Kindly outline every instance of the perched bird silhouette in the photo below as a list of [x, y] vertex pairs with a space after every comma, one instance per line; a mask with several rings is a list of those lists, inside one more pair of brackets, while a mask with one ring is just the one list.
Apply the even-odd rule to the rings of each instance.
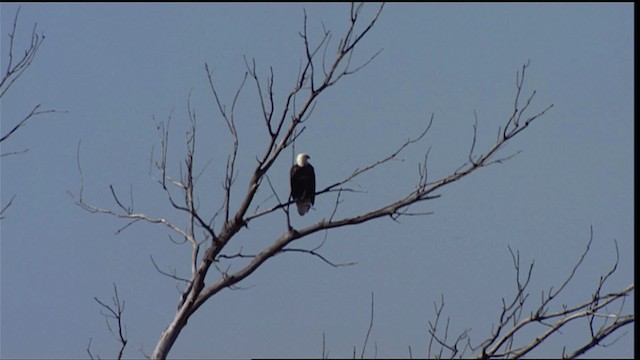
[[314, 203], [316, 186], [315, 181], [315, 174], [313, 166], [308, 161], [311, 157], [305, 153], [299, 153], [296, 158], [296, 163], [291, 167], [290, 174], [291, 193], [290, 197], [296, 202], [298, 213], [302, 216], [306, 214]]

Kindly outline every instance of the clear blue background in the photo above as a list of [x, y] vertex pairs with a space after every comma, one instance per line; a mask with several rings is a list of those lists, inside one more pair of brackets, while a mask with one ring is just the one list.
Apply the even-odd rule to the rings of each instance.
[[[595, 239], [581, 269], [555, 305], [587, 302], [599, 279], [615, 262], [614, 238], [620, 248], [620, 265], [605, 291], [619, 290], [633, 282], [633, 129], [634, 57], [633, 4], [388, 4], [352, 60], [357, 65], [383, 47], [383, 52], [367, 67], [323, 93], [295, 149], [309, 153], [321, 188], [349, 175], [353, 170], [385, 156], [422, 129], [433, 112], [435, 121], [425, 140], [404, 152], [402, 158], [359, 179], [351, 186], [367, 192], [346, 194], [336, 216], [344, 217], [380, 206], [413, 190], [418, 177], [417, 165], [428, 148], [430, 179], [448, 175], [467, 160], [475, 111], [479, 120], [477, 149], [487, 149], [513, 108], [516, 72], [530, 58], [524, 91], [537, 90], [531, 114], [553, 103], [553, 109], [504, 149], [503, 155], [524, 151], [505, 164], [488, 167], [440, 191], [443, 197], [414, 207], [418, 211], [434, 211], [432, 216], [386, 219], [329, 232], [320, 253], [335, 262], [357, 262], [356, 266], [333, 268], [306, 254], [284, 254], [271, 259], [235, 291], [226, 290], [206, 303], [190, 321], [170, 354], [173, 358], [321, 357], [323, 332], [329, 356], [351, 357], [355, 345], [359, 357], [369, 320], [370, 294], [375, 292], [375, 317], [366, 356], [401, 357], [426, 357], [429, 321], [434, 319], [434, 304], [444, 294], [444, 315], [450, 317], [450, 337], [470, 328], [473, 345], [485, 339], [498, 317], [502, 298], [510, 300], [515, 292], [515, 275], [507, 246], [519, 251], [523, 265], [535, 260], [528, 306], [537, 306], [541, 292], [560, 285], [585, 248], [592, 225]], [[22, 5], [16, 39], [16, 54], [22, 54], [35, 22], [46, 38], [32, 65], [2, 99], [2, 134], [36, 105], [68, 112], [37, 117], [2, 145], [2, 153], [30, 149], [26, 154], [2, 158], [2, 204], [17, 195], [1, 224], [1, 357], [6, 358], [84, 358], [90, 337], [92, 352], [106, 358], [115, 356], [117, 348], [92, 297], [110, 301], [114, 281], [126, 302], [127, 358], [151, 353], [159, 336], [174, 315], [179, 296], [174, 281], [160, 275], [150, 262], [150, 254], [163, 270], [188, 276], [190, 248], [171, 244], [166, 228], [138, 223], [118, 235], [113, 234], [127, 222], [107, 216], [92, 215], [75, 205], [67, 190], [77, 194], [81, 183], [75, 159], [79, 140], [85, 199], [99, 207], [116, 208], [108, 187], [111, 183], [127, 203], [132, 192], [136, 211], [184, 224], [185, 219], [170, 208], [149, 167], [152, 149], [159, 153], [153, 118], [164, 122], [172, 112], [169, 168], [177, 178], [184, 151], [188, 96], [198, 116], [197, 169], [206, 169], [197, 185], [201, 211], [210, 216], [221, 206], [221, 183], [231, 142], [209, 90], [203, 63], [212, 68], [221, 96], [229, 106], [245, 70], [243, 56], [255, 59], [264, 84], [271, 65], [274, 71], [276, 104], [281, 106], [298, 73], [304, 49], [299, 33], [306, 7], [312, 41], [319, 41], [322, 24], [332, 31], [334, 47], [349, 21], [347, 4], [1, 4], [2, 70], [6, 67], [9, 34], [17, 7]], [[256, 156], [263, 154], [266, 136], [253, 84], [248, 83], [241, 96], [236, 116], [240, 142], [235, 200], [244, 192]], [[234, 248], [250, 253], [269, 245], [285, 228], [282, 212], [254, 223], [237, 238]], [[570, 326], [531, 355], [553, 357], [576, 347], [588, 334], [585, 320]], [[309, 216], [292, 218], [296, 228], [330, 217], [336, 197], [320, 196]], [[627, 326], [628, 333], [612, 347], [592, 350], [591, 356], [632, 357], [634, 330]], [[276, 163], [269, 177], [282, 198], [288, 194], [289, 152]], [[300, 240], [295, 246], [310, 249], [324, 240], [324, 233]], [[375, 5], [367, 4], [362, 19], [372, 15]], [[255, 199], [259, 203], [270, 195], [268, 187]], [[630, 298], [624, 311], [632, 311]]]

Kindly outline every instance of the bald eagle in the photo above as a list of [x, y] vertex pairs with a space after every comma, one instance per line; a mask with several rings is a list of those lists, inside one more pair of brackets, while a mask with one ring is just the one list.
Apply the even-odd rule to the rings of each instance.
[[314, 203], [316, 187], [315, 180], [315, 174], [313, 166], [307, 161], [311, 157], [304, 153], [299, 153], [296, 158], [296, 164], [293, 165], [290, 171], [290, 175], [291, 193], [290, 197], [296, 202], [298, 213], [302, 216], [308, 212], [310, 208]]

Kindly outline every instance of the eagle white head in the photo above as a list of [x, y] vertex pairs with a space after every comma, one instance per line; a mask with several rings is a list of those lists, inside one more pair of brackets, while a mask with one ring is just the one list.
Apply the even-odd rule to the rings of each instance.
[[296, 158], [296, 163], [299, 167], [303, 167], [308, 164], [308, 159], [310, 159], [310, 157], [308, 154], [304, 153], [299, 153]]

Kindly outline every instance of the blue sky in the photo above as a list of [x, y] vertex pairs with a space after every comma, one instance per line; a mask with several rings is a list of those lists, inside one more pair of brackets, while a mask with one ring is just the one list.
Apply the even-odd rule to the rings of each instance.
[[[443, 297], [452, 335], [468, 329], [475, 344], [487, 337], [499, 313], [501, 298], [509, 299], [516, 292], [509, 248], [519, 251], [523, 264], [535, 260], [529, 305], [536, 305], [541, 292], [560, 285], [585, 248], [592, 225], [595, 239], [580, 271], [559, 301], [570, 304], [587, 300], [599, 278], [615, 261], [614, 238], [620, 249], [620, 267], [605, 291], [619, 290], [633, 282], [633, 129], [634, 60], [633, 4], [410, 4], [387, 4], [380, 19], [353, 58], [356, 63], [384, 49], [369, 66], [330, 89], [320, 99], [295, 149], [309, 153], [321, 188], [386, 155], [421, 130], [433, 112], [435, 122], [423, 142], [407, 150], [401, 158], [351, 184], [364, 192], [346, 195], [337, 214], [346, 217], [379, 206], [412, 190], [418, 178], [417, 165], [430, 147], [429, 170], [433, 179], [449, 174], [467, 160], [475, 111], [478, 115], [478, 149], [488, 148], [513, 107], [516, 72], [530, 59], [524, 91], [538, 91], [531, 110], [555, 107], [506, 147], [503, 155], [523, 151], [510, 161], [481, 170], [439, 192], [443, 197], [420, 205], [417, 210], [435, 212], [431, 216], [402, 218], [399, 223], [386, 219], [329, 232], [321, 254], [336, 262], [357, 262], [356, 266], [333, 268], [310, 256], [295, 253], [276, 256], [242, 284], [246, 290], [224, 291], [201, 308], [182, 333], [170, 355], [175, 358], [321, 357], [323, 332], [330, 356], [351, 357], [354, 345], [360, 351], [368, 325], [371, 292], [375, 293], [375, 317], [366, 356], [391, 357], [426, 356], [427, 322], [434, 319], [433, 303]], [[125, 355], [132, 358], [151, 353], [160, 334], [173, 317], [179, 296], [173, 281], [157, 273], [150, 260], [151, 255], [162, 269], [188, 273], [189, 247], [171, 244], [166, 228], [139, 223], [116, 236], [115, 232], [127, 223], [109, 216], [93, 215], [76, 206], [66, 190], [77, 194], [81, 183], [75, 159], [79, 142], [86, 200], [99, 207], [115, 208], [109, 184], [127, 199], [132, 192], [137, 211], [185, 222], [170, 206], [150, 170], [150, 155], [159, 150], [153, 119], [165, 121], [172, 112], [170, 166], [177, 174], [184, 152], [184, 133], [188, 128], [186, 106], [189, 97], [199, 119], [196, 167], [205, 168], [198, 191], [202, 212], [214, 213], [221, 201], [221, 175], [231, 143], [207, 85], [204, 62], [213, 70], [223, 100], [229, 104], [245, 72], [243, 57], [255, 58], [260, 75], [274, 68], [276, 104], [280, 105], [292, 86], [304, 53], [300, 37], [303, 9], [307, 11], [310, 32], [317, 41], [323, 25], [332, 31], [334, 46], [348, 22], [348, 4], [33, 4], [1, 3], [2, 70], [7, 62], [8, 35], [17, 6], [21, 6], [16, 49], [23, 50], [35, 22], [46, 38], [32, 65], [2, 99], [2, 134], [35, 105], [67, 111], [35, 118], [2, 146], [2, 153], [29, 149], [28, 153], [1, 158], [2, 204], [17, 195], [1, 224], [1, 356], [8, 358], [84, 358], [90, 337], [93, 352], [105, 358], [118, 351], [93, 298], [111, 299], [113, 282], [126, 302], [125, 319], [130, 344]], [[244, 191], [257, 154], [262, 153], [266, 136], [253, 87], [245, 87], [236, 115], [240, 137], [238, 194]], [[233, 246], [258, 251], [285, 230], [281, 213], [244, 231]], [[532, 354], [557, 358], [564, 345], [575, 346], [587, 327], [580, 323]], [[308, 216], [292, 218], [296, 228], [330, 217], [335, 198], [323, 195]], [[611, 347], [592, 351], [591, 356], [632, 357], [634, 331], [627, 326], [628, 334]], [[287, 197], [289, 152], [274, 167], [271, 179], [279, 195]], [[323, 241], [324, 233], [301, 240], [296, 246], [311, 248]], [[365, 16], [375, 9], [367, 4]]]

